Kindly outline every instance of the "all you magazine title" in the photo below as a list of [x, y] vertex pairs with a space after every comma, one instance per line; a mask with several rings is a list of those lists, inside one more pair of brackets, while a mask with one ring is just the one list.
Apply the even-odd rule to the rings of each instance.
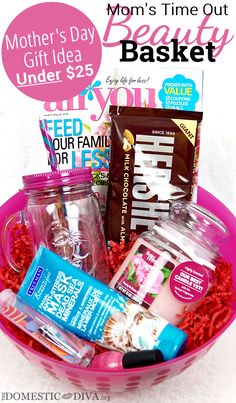
[[[48, 400], [48, 390], [53, 391], [50, 400], [124, 400], [129, 396], [155, 402], [162, 392], [166, 402], [180, 401], [179, 388], [184, 391], [183, 402], [196, 401], [208, 402], [211, 396], [232, 402], [235, 395], [233, 376], [235, 369], [233, 357], [235, 326], [236, 255], [234, 245], [236, 241], [236, 178], [234, 122], [235, 62], [235, 6], [234, 2], [130, 1], [126, 4], [118, 2], [69, 0], [65, 2], [24, 0], [5, 5], [0, 17], [1, 61], [0, 66], [1, 168], [0, 221], [0, 303], [1, 353], [0, 374], [9, 373], [0, 386], [1, 400]], [[196, 382], [200, 386], [193, 393]]]

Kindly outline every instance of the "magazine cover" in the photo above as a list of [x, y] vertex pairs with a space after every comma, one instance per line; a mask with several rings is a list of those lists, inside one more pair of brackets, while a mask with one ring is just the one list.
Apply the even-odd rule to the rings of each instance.
[[0, 260], [0, 401], [93, 400], [124, 401], [203, 402], [233, 402], [235, 398], [235, 356], [236, 224], [236, 181], [234, 105], [235, 79], [235, 24], [236, 8], [233, 1], [177, 1], [169, 2], [132, 0], [128, 2], [80, 0], [48, 1], [23, 0], [4, 3], [0, 17], [0, 121], [1, 125]]

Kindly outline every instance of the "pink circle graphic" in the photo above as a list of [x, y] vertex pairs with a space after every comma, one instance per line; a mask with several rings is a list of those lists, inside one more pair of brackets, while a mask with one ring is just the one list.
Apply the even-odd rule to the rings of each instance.
[[71, 98], [79, 93], [91, 84], [100, 66], [102, 51], [100, 37], [94, 25], [89, 18], [76, 8], [62, 3], [47, 2], [35, 5], [26, 9], [15, 18], [9, 26], [5, 34], [2, 45], [2, 58], [5, 70], [9, 78], [18, 89], [30, 97], [43, 101], [57, 101]]
[[186, 303], [191, 303], [197, 301], [206, 295], [208, 289], [209, 283], [209, 277], [207, 272], [205, 268], [199, 264], [193, 261], [188, 261], [180, 264], [174, 268], [171, 274], [169, 281], [170, 289], [172, 293], [176, 299]]

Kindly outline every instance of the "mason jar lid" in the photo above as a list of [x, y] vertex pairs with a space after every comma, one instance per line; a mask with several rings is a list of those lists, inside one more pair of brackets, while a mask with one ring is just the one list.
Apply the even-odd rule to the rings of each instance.
[[77, 184], [81, 184], [90, 183], [92, 180], [92, 173], [90, 167], [83, 168], [77, 168], [58, 171], [55, 171], [30, 175], [23, 176], [22, 178], [24, 186], [24, 191], [37, 190], [41, 190], [49, 187], [62, 186], [69, 186]]

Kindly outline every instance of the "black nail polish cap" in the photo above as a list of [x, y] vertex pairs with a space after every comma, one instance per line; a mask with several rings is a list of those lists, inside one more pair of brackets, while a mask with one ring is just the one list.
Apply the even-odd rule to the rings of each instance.
[[161, 351], [157, 349], [158, 350], [146, 350], [134, 352], [129, 352], [124, 354], [122, 358], [122, 362], [123, 368], [131, 368], [147, 366], [163, 362], [164, 361], [162, 352]]

